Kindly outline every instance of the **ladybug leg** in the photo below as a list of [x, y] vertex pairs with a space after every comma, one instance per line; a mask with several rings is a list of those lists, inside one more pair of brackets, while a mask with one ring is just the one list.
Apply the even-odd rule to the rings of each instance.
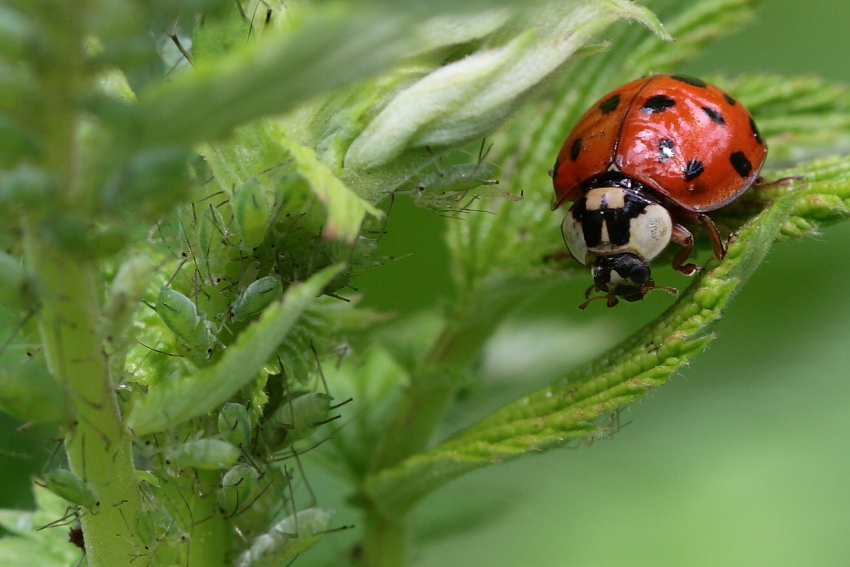
[[698, 215], [698, 220], [704, 224], [708, 231], [712, 244], [714, 253], [718, 260], [722, 260], [725, 256], [726, 250], [722, 239], [713, 221], [707, 216], [703, 214]]
[[672, 267], [677, 271], [685, 275], [691, 275], [701, 269], [697, 264], [684, 264], [693, 250], [694, 246], [694, 242], [692, 234], [680, 224], [674, 223], [671, 240], [683, 247], [675, 256], [672, 262]]
[[578, 309], [585, 310], [590, 303], [597, 300], [607, 300], [606, 303], [609, 308], [617, 305], [619, 301], [615, 294], [611, 292], [607, 293], [609, 294], [598, 296], [586, 298], [588, 299], [580, 305]]
[[573, 258], [569, 251], [563, 251], [545, 255], [542, 259], [543, 262], [547, 264], [550, 263], [559, 263], [564, 261], [573, 260]]

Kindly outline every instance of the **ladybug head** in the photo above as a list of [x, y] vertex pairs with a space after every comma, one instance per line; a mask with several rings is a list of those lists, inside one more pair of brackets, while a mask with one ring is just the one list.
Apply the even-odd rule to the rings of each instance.
[[647, 291], [653, 287], [650, 268], [644, 260], [632, 253], [624, 253], [614, 255], [597, 257], [591, 270], [595, 285], [601, 291], [621, 297], [630, 302], [637, 301], [643, 298]]
[[660, 289], [675, 295], [679, 292], [675, 289], [663, 286], [657, 286], [651, 277], [650, 269], [646, 261], [636, 255], [628, 253], [622, 253], [614, 255], [597, 257], [591, 269], [595, 285], [588, 290], [588, 295], [594, 287], [601, 291], [606, 292], [606, 295], [589, 298], [580, 305], [580, 309], [585, 309], [589, 303], [599, 299], [607, 299], [608, 308], [618, 304], [618, 296], [630, 302], [638, 301], [644, 297], [646, 293], [654, 289]]

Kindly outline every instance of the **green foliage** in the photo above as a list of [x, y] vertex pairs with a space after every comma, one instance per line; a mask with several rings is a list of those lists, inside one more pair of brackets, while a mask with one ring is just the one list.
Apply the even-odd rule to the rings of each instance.
[[[565, 134], [589, 104], [614, 85], [644, 73], [671, 71], [712, 39], [752, 19], [751, 0], [703, 0], [697, 3], [657, 2], [649, 9], [625, 0], [579, 0], [514, 7], [510, 2], [450, 3], [259, 2], [102, 0], [86, 7], [15, 1], [0, 8], [0, 196], [4, 251], [0, 256], [0, 321], [0, 409], [23, 421], [52, 423], [64, 440], [62, 464], [49, 466], [40, 481], [67, 502], [67, 517], [82, 524], [88, 565], [273, 566], [292, 560], [338, 527], [305, 476], [301, 458], [326, 466], [346, 480], [363, 517], [361, 565], [406, 565], [410, 509], [433, 490], [471, 470], [613, 432], [618, 410], [663, 383], [714, 339], [709, 328], [777, 239], [807, 236], [850, 215], [850, 160], [824, 156], [847, 142], [850, 114], [847, 89], [818, 79], [757, 76], [711, 78], [749, 106], [773, 149], [768, 181], [714, 216], [722, 228], [737, 231], [723, 262], [712, 261], [666, 313], [609, 352], [442, 439], [434, 439], [461, 394], [484, 390], [476, 363], [498, 327], [521, 303], [580, 270], [545, 259], [562, 249], [547, 171]], [[392, 195], [464, 220], [450, 223], [447, 236], [455, 294], [438, 308], [397, 319], [359, 307], [348, 286], [357, 273], [388, 261], [376, 251], [387, 215], [377, 205]], [[0, 511], [0, 524], [13, 535], [0, 539], [0, 564], [68, 565], [79, 553], [58, 545], [60, 529], [33, 530], [66, 515], [66, 505], [37, 486], [38, 512]], [[478, 159], [460, 162], [466, 149], [478, 150]], [[605, 29], [611, 40], [594, 44]]]
[[68, 504], [63, 498], [36, 484], [33, 488], [37, 506], [36, 511], [0, 510], [0, 526], [13, 536], [0, 538], [0, 564], [4, 567], [66, 567], [79, 560], [81, 553], [79, 549], [69, 544], [67, 531], [63, 529], [51, 529], [37, 530], [37, 528], [64, 516]]

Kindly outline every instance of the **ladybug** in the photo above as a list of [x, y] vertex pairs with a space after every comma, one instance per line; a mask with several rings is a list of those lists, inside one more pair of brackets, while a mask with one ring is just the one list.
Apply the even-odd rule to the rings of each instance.
[[640, 300], [651, 289], [663, 289], [676, 294], [674, 289], [654, 285], [649, 265], [672, 242], [683, 247], [672, 260], [673, 269], [690, 276], [701, 268], [686, 261], [694, 248], [693, 236], [682, 224], [702, 222], [708, 230], [717, 259], [725, 257], [725, 246], [713, 222], [704, 214], [731, 203], [758, 179], [768, 148], [746, 108], [727, 93], [699, 79], [680, 75], [652, 75], [628, 83], [603, 96], [581, 117], [564, 142], [552, 172], [554, 188], [553, 211], [568, 201], [573, 203], [562, 222], [562, 233], [571, 257], [590, 268], [595, 288], [605, 294], [582, 303], [582, 309], [593, 299], [606, 298], [609, 308], [617, 304], [619, 296], [630, 302]]

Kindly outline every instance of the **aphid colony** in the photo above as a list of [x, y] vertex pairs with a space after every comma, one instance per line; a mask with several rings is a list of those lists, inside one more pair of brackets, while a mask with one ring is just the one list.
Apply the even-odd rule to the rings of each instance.
[[[331, 527], [332, 511], [315, 507], [315, 498], [301, 467], [299, 457], [317, 443], [296, 450], [295, 444], [310, 437], [320, 426], [340, 418], [332, 412], [346, 402], [332, 406], [332, 398], [327, 393], [311, 392], [286, 394], [276, 395], [277, 406], [254, 427], [247, 406], [232, 401], [222, 407], [214, 424], [185, 424], [166, 434], [152, 435], [136, 444], [137, 473], [140, 483], [141, 509], [131, 517], [120, 515], [141, 544], [135, 556], [175, 564], [185, 564], [195, 526], [218, 514], [227, 520], [245, 543], [238, 557], [238, 565], [249, 567], [290, 559], [336, 528]], [[70, 503], [66, 515], [42, 528], [76, 523], [83, 514], [98, 514], [105, 504], [121, 509], [121, 503], [107, 502], [96, 485], [59, 466], [42, 475], [41, 484]], [[311, 501], [301, 508], [296, 503], [293, 483], [299, 479], [293, 474], [300, 469], [300, 480], [311, 494]], [[197, 507], [189, 506], [185, 494], [203, 494], [208, 505], [204, 516]], [[288, 390], [284, 375], [274, 375], [271, 381]], [[180, 440], [179, 435], [189, 430], [193, 437]], [[292, 513], [280, 518], [285, 509]], [[203, 432], [203, 426], [214, 427]]]
[[[235, 563], [247, 567], [289, 560], [331, 530], [332, 511], [318, 508], [300, 464], [300, 455], [333, 433], [322, 426], [341, 417], [324, 381], [319, 353], [326, 353], [333, 338], [326, 313], [341, 304], [340, 299], [328, 297], [317, 301], [294, 325], [251, 391], [242, 392], [213, 416], [190, 420], [135, 441], [135, 458], [140, 487], [141, 511], [123, 517], [129, 532], [137, 536], [140, 564], [186, 565], [195, 527], [213, 517], [224, 518], [243, 545], [232, 551]], [[283, 294], [285, 287], [342, 258], [354, 262], [371, 254], [371, 243], [364, 238], [352, 245], [328, 241], [320, 236], [324, 213], [301, 191], [281, 192], [264, 188], [261, 179], [253, 178], [232, 190], [199, 197], [170, 220], [161, 221], [151, 232], [151, 241], [161, 244], [167, 259], [160, 266], [176, 266], [148, 303], [149, 310], [137, 313], [138, 300], [154, 275], [152, 264], [133, 257], [119, 268], [112, 282], [105, 309], [109, 316], [105, 330], [108, 358], [125, 391], [136, 389], [140, 381], [180, 379], [188, 369], [213, 365], [239, 333]], [[48, 525], [63, 525], [108, 506], [122, 510], [122, 504], [103, 499], [101, 488], [61, 466], [43, 474], [43, 485], [70, 503], [67, 516]], [[159, 318], [163, 325], [146, 325], [148, 336], [111, 334], [110, 327], [122, 328], [135, 316]], [[330, 295], [348, 282], [343, 276], [329, 286]], [[296, 503], [297, 486], [311, 494]]]
[[[176, 424], [165, 433], [152, 434], [136, 441], [136, 462], [141, 488], [141, 510], [123, 520], [141, 544], [136, 556], [165, 564], [185, 564], [195, 526], [215, 515], [226, 518], [245, 545], [234, 552], [234, 563], [242, 567], [276, 564], [301, 552], [331, 529], [331, 511], [315, 507], [316, 500], [300, 466], [299, 456], [332, 433], [321, 427], [341, 416], [335, 410], [350, 400], [335, 404], [322, 377], [319, 353], [329, 352], [333, 338], [327, 313], [341, 305], [334, 292], [348, 284], [344, 274], [324, 290], [328, 297], [316, 301], [290, 330], [254, 388], [222, 406], [216, 416]], [[227, 190], [198, 195], [174, 216], [160, 221], [150, 234], [151, 243], [161, 244], [166, 258], [157, 268], [159, 274], [174, 266], [153, 297], [145, 287], [156, 275], [152, 263], [135, 256], [120, 266], [113, 279], [105, 309], [108, 316], [104, 329], [108, 358], [116, 376], [125, 376], [124, 389], [135, 389], [138, 381], [179, 379], [191, 368], [214, 365], [239, 333], [280, 297], [291, 283], [303, 280], [323, 267], [342, 260], [354, 265], [381, 262], [374, 252], [374, 241], [361, 237], [352, 244], [322, 237], [326, 214], [286, 162]], [[484, 144], [477, 163], [447, 166], [415, 179], [412, 195], [419, 205], [446, 211], [458, 211], [478, 187], [501, 195], [485, 164]], [[103, 505], [122, 507], [104, 500], [97, 486], [61, 467], [44, 474], [43, 485], [71, 503], [67, 516], [51, 524], [64, 524], [86, 514], [98, 514]], [[144, 295], [149, 309], [140, 316], [158, 318], [167, 330], [156, 334], [157, 325], [145, 325], [145, 337], [110, 330], [126, 328], [137, 314], [136, 303]], [[300, 484], [312, 495], [306, 506], [296, 506], [293, 483]], [[208, 505], [205, 514], [187, 503], [197, 495]], [[144, 368], [157, 367], [150, 375]], [[81, 530], [76, 541], [85, 540]]]
[[579, 120], [565, 140], [552, 172], [555, 192], [552, 203], [553, 210], [568, 202], [573, 202], [564, 219], [561, 231], [572, 258], [591, 269], [595, 289], [603, 292], [609, 307], [617, 304], [619, 296], [629, 301], [639, 300], [651, 289], [675, 290], [654, 284], [648, 265], [673, 242], [683, 247], [672, 259], [673, 269], [689, 276], [700, 269], [696, 264], [686, 263], [694, 247], [694, 237], [682, 224], [703, 223], [711, 239], [715, 256], [722, 260], [726, 248], [713, 222], [705, 214], [732, 202], [759, 179], [759, 173], [768, 149], [748, 111], [737, 100], [721, 90], [696, 78], [678, 75], [653, 75], [628, 83], [603, 96]]

